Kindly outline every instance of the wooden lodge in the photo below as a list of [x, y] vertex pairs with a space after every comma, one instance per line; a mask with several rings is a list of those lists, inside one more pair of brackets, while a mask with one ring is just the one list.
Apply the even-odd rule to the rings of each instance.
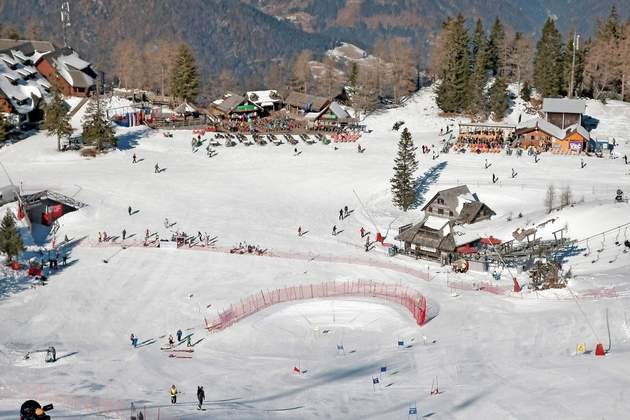
[[479, 200], [476, 194], [472, 194], [466, 185], [459, 186], [440, 191], [424, 205], [422, 209], [426, 214], [447, 219], [456, 224], [471, 224], [488, 219], [497, 214], [485, 204]]
[[288, 110], [296, 114], [301, 112], [305, 114], [310, 113], [320, 113], [330, 104], [330, 100], [327, 98], [296, 92], [290, 92], [288, 96], [285, 99], [285, 105]]
[[576, 154], [586, 150], [586, 146], [590, 138], [589, 132], [582, 125], [575, 124], [562, 129], [547, 121], [540, 118], [535, 118], [525, 121], [518, 125], [516, 132], [517, 138], [517, 144], [524, 149], [532, 149], [538, 152], [551, 151], [555, 153], [568, 154]]

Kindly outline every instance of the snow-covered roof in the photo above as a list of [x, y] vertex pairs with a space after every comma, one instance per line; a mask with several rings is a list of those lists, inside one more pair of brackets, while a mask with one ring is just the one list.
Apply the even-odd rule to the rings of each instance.
[[90, 67], [91, 64], [81, 59], [76, 52], [70, 48], [64, 48], [59, 50], [54, 51], [49, 57], [57, 71], [64, 79], [69, 84], [74, 87], [84, 88], [88, 88], [95, 85], [96, 81], [96, 75]]
[[334, 113], [337, 117], [339, 119], [346, 119], [350, 118], [350, 114], [338, 103], [333, 101], [329, 106], [330, 111]]
[[424, 226], [434, 230], [442, 230], [442, 228], [450, 222], [449, 219], [439, 217], [430, 215], [426, 218], [423, 223], [423, 227]]
[[586, 106], [585, 102], [581, 100], [577, 99], [563, 98], [543, 98], [543, 104], [542, 111], [546, 113], [561, 113], [582, 114], [585, 112]]
[[249, 101], [255, 104], [263, 107], [274, 106], [275, 103], [281, 102], [281, 98], [276, 90], [263, 90], [261, 91], [248, 91], [246, 94]]
[[197, 112], [197, 109], [193, 106], [189, 104], [186, 101], [175, 108], [174, 111], [175, 112], [179, 114], [190, 113]]
[[26, 114], [34, 110], [38, 105], [41, 99], [45, 97], [50, 86], [46, 80], [39, 74], [35, 67], [25, 64], [30, 57], [16, 50], [0, 54], [0, 93], [7, 98], [17, 113]]
[[590, 134], [584, 127], [579, 124], [574, 124], [566, 128], [566, 133], [565, 137], [571, 132], [576, 132], [586, 139], [587, 140], [591, 139], [590, 138]]
[[554, 137], [559, 139], [563, 139], [566, 135], [565, 131], [551, 123], [541, 118], [534, 118], [529, 120], [524, 121], [517, 125], [517, 130], [525, 130], [529, 129], [536, 130], [538, 129]]

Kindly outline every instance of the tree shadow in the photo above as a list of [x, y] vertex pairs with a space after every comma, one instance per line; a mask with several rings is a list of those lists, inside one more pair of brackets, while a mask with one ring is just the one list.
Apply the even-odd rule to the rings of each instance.
[[136, 210], [132, 211], [130, 215], [134, 215], [140, 212], [140, 210]]
[[126, 132], [118, 136], [117, 137], [117, 148], [120, 150], [129, 150], [135, 148], [138, 144], [139, 140], [149, 135], [150, 130], [137, 130]]
[[417, 208], [421, 206], [425, 199], [425, 195], [428, 191], [431, 185], [435, 183], [438, 179], [441, 173], [447, 166], [447, 162], [445, 161], [432, 167], [414, 182], [414, 187], [416, 196], [414, 202], [411, 207], [413, 209]]

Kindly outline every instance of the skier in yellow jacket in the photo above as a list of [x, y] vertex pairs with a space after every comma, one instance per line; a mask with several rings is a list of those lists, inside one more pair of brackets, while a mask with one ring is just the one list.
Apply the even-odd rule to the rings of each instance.
[[178, 392], [176, 386], [173, 384], [170, 389], [171, 402], [172, 404], [176, 404], [177, 396]]

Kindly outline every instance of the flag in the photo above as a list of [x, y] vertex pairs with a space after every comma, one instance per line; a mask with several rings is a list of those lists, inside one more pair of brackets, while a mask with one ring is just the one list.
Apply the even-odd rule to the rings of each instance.
[[409, 410], [409, 415], [417, 415], [417, 408], [415, 407], [410, 407]]
[[298, 367], [294, 367], [293, 370], [293, 372], [300, 373], [300, 369]]
[[387, 370], [386, 366], [382, 366], [384, 367], [380, 367], [380, 372], [383, 373], [387, 371]]
[[373, 384], [378, 384], [380, 383], [379, 378], [374, 377], [372, 378], [373, 380]]

